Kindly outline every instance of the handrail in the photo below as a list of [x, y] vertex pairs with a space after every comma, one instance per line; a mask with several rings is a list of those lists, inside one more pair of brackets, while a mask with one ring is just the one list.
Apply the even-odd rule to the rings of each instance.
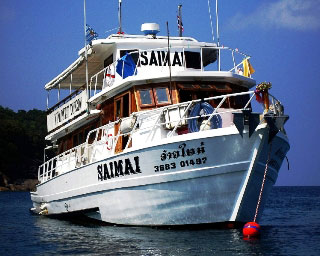
[[[96, 161], [97, 159], [95, 155], [99, 146], [102, 148], [99, 153], [103, 158], [117, 154], [116, 150], [116, 146], [121, 136], [129, 136], [128, 140], [123, 150], [127, 150], [136, 146], [133, 140], [136, 133], [144, 134], [145, 143], [152, 143], [155, 141], [159, 141], [159, 137], [154, 137], [158, 129], [162, 129], [162, 134], [166, 133], [168, 138], [179, 135], [176, 132], [178, 128], [189, 120], [201, 118], [207, 118], [202, 128], [200, 127], [199, 132], [205, 132], [204, 129], [214, 116], [237, 113], [242, 110], [247, 109], [254, 98], [255, 92], [253, 91], [235, 93], [195, 100], [167, 106], [147, 111], [132, 113], [129, 118], [134, 118], [134, 124], [129, 132], [121, 132], [121, 122], [125, 119], [112, 122], [97, 128], [89, 132], [84, 143], [62, 153], [47, 161], [38, 168], [38, 178], [41, 183], [51, 179], [60, 174]], [[198, 116], [189, 116], [190, 109], [197, 103], [205, 101], [207, 102], [213, 100], [221, 100], [212, 113]], [[237, 109], [221, 108], [224, 102], [232, 97], [244, 96], [242, 95], [250, 95], [248, 101], [244, 102], [242, 107]], [[269, 94], [271, 98], [272, 104], [269, 110], [276, 116], [283, 115], [283, 109], [280, 101], [273, 96]], [[169, 115], [172, 111], [178, 113], [178, 118], [175, 117], [171, 120], [166, 120], [165, 113]], [[112, 147], [108, 148], [107, 155], [101, 151], [106, 148], [105, 145], [109, 138], [112, 142]], [[114, 134], [115, 124], [120, 124], [117, 134]], [[180, 110], [184, 110], [181, 115]], [[171, 128], [165, 128], [170, 125]]]
[[[227, 47], [207, 46], [174, 46], [173, 49], [178, 49], [182, 51], [185, 57], [185, 51], [190, 50], [200, 50], [200, 61], [201, 67], [198, 71], [205, 72], [203, 63], [204, 59], [203, 49], [209, 49], [231, 51], [231, 56], [233, 64], [233, 68], [224, 70], [228, 72], [233, 71], [238, 74], [237, 68], [243, 64], [243, 59], [240, 63], [236, 64], [234, 56], [235, 53], [244, 56], [246, 60], [252, 57], [235, 49]], [[115, 78], [110, 82], [109, 87], [113, 85], [117, 79], [115, 68], [118, 62], [122, 58], [120, 58], [115, 61], [95, 74], [90, 78], [89, 90], [93, 92], [93, 97], [97, 92], [97, 87], [98, 83], [103, 85], [107, 70], [113, 69]], [[157, 48], [153, 48], [134, 51], [128, 53], [129, 55], [138, 53], [139, 57], [140, 56], [140, 52], [164, 51], [167, 52], [168, 48], [166, 47], [159, 47]], [[181, 69], [182, 68], [185, 70], [191, 70], [186, 67], [186, 60], [183, 56]], [[140, 57], [136, 63], [136, 70], [140, 70], [139, 74], [144, 67], [141, 65], [139, 65]], [[102, 78], [98, 81], [100, 75], [102, 74]], [[137, 75], [136, 71], [133, 75]], [[102, 89], [104, 89], [103, 87], [102, 85]]]
[[46, 110], [47, 114], [49, 114], [55, 110], [56, 109], [63, 105], [67, 102], [71, 100], [71, 99], [79, 94], [83, 91], [85, 87], [83, 86], [82, 86], [60, 101], [53, 106]]
[[[228, 47], [208, 46], [199, 46], [193, 45], [191, 46], [175, 46], [171, 48], [176, 49], [180, 49], [183, 54], [185, 56], [185, 51], [199, 49], [200, 51], [200, 61], [201, 67], [198, 71], [205, 72], [203, 63], [204, 59], [203, 49], [212, 49], [219, 50], [219, 52], [226, 51], [231, 51], [231, 55], [233, 66], [234, 68], [223, 70], [229, 72], [234, 72], [238, 74], [237, 68], [243, 63], [243, 60], [237, 64], [235, 62], [234, 54], [238, 54], [244, 56], [246, 60], [252, 57], [239, 51], [239, 50]], [[104, 68], [95, 74], [90, 77], [89, 92], [93, 91], [93, 95], [90, 95], [90, 97], [96, 95], [98, 91], [97, 87], [99, 83], [103, 84], [103, 80], [106, 76], [106, 71], [113, 67], [114, 69], [114, 75], [116, 75], [115, 67], [117, 63], [121, 58], [119, 58], [108, 66]], [[78, 89], [48, 109], [47, 112], [50, 113], [54, 110], [67, 102], [86, 88], [83, 86]], [[148, 52], [161, 50], [166, 51], [169, 49], [166, 47], [159, 47], [157, 48], [153, 48], [134, 51], [128, 53], [129, 55], [139, 53], [139, 57], [141, 51], [146, 51]], [[186, 62], [184, 56], [183, 60], [182, 67], [185, 70], [189, 70], [189, 68], [186, 68]], [[137, 65], [140, 58], [138, 58], [136, 65], [136, 69], [141, 70], [145, 67]], [[109, 86], [113, 86], [117, 78], [115, 77]], [[100, 80], [99, 78], [102, 74], [102, 79]]]

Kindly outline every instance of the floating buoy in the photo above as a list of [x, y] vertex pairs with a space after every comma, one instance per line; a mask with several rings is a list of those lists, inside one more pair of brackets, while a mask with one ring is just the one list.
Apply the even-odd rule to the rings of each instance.
[[247, 237], [256, 237], [260, 235], [260, 225], [258, 223], [254, 222], [249, 222], [245, 224], [243, 228], [243, 235]]

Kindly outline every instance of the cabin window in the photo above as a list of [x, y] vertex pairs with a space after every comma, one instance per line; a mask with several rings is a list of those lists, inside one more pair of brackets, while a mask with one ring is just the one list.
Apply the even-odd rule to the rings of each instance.
[[158, 107], [166, 105], [171, 104], [170, 94], [169, 91], [168, 87], [159, 87], [155, 88], [143, 88], [138, 90], [138, 92], [137, 96], [139, 105], [143, 108], [146, 107]]
[[[191, 83], [177, 84], [177, 85], [179, 92], [180, 102], [184, 102], [194, 100], [201, 99], [218, 96], [232, 92], [232, 90], [230, 86], [226, 84], [218, 83], [202, 83], [198, 82], [198, 83], [194, 82], [196, 83]], [[215, 107], [218, 105], [221, 99], [210, 100], [210, 104]], [[229, 99], [228, 99], [223, 103], [222, 107], [226, 108], [230, 107], [229, 104]]]
[[165, 103], [169, 103], [169, 98], [168, 89], [166, 88], [156, 88], [155, 91], [156, 91], [156, 95], [157, 103], [161, 104]]
[[202, 49], [202, 57], [203, 65], [204, 67], [208, 66], [208, 65], [213, 63], [217, 60], [218, 56], [218, 50], [210, 47], [207, 48], [205, 47], [203, 48]]
[[185, 55], [186, 68], [201, 69], [201, 59], [200, 52], [185, 51], [184, 53]]
[[128, 117], [130, 114], [130, 108], [129, 101], [130, 103], [129, 98], [129, 93], [128, 93], [124, 95], [123, 96], [122, 98], [123, 104], [122, 117]]
[[141, 102], [141, 105], [154, 105], [152, 94], [152, 90], [150, 89], [143, 89], [139, 90]]
[[121, 116], [121, 99], [120, 99], [116, 101], [116, 111], [115, 116], [116, 114], [116, 119], [120, 118]]
[[130, 108], [130, 93], [126, 93], [122, 95], [115, 99], [115, 120], [120, 119], [118, 118], [128, 117], [130, 114], [131, 109]]

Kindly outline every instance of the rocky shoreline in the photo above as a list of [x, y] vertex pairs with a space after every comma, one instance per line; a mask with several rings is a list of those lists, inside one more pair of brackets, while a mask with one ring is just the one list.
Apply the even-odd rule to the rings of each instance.
[[35, 191], [36, 187], [37, 183], [38, 185], [38, 180], [36, 179], [27, 179], [22, 182], [18, 184], [2, 184], [2, 187], [0, 184], [0, 192], [5, 191]]

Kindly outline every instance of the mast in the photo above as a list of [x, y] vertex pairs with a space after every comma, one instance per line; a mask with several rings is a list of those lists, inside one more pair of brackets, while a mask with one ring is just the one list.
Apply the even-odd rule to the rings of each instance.
[[182, 18], [182, 14], [181, 10], [182, 6], [180, 3], [178, 6], [178, 25], [179, 33], [179, 37], [182, 37], [183, 27]]
[[[216, 0], [216, 25], [217, 41], [217, 46], [220, 47], [220, 43], [219, 30], [218, 12], [218, 0]], [[221, 64], [220, 60], [221, 62], [220, 55], [220, 50], [219, 48], [218, 64], [218, 71], [221, 71]]]
[[87, 26], [86, 21], [86, 0], [84, 0], [84, 33], [85, 49], [85, 56], [86, 72], [86, 83], [87, 99], [87, 112], [89, 112], [89, 104], [88, 104], [90, 96], [89, 90], [88, 85], [89, 87], [88, 79], [89, 81], [88, 74], [88, 58], [87, 47], [86, 30]]
[[122, 9], [121, 10], [122, 0], [119, 0], [118, 10], [118, 14], [119, 26], [118, 34], [122, 34], [123, 33], [122, 30], [122, 17], [121, 13]]

